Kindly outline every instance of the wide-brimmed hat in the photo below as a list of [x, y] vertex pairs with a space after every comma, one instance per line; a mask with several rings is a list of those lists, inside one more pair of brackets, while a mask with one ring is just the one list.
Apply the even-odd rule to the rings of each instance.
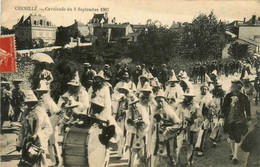
[[91, 67], [91, 64], [89, 63], [84, 63], [84, 67]]
[[9, 82], [8, 81], [4, 81], [2, 79], [0, 83], [3, 84], [9, 84]]
[[105, 78], [104, 71], [102, 70], [93, 78], [99, 78], [97, 77], [104, 79], [102, 80], [108, 81], [110, 79], [106, 77]]
[[101, 96], [96, 96], [96, 97], [90, 100], [90, 102], [101, 107], [105, 108], [105, 105], [104, 98], [100, 97]]
[[162, 98], [166, 99], [164, 91], [160, 89], [157, 94], [155, 98]]
[[131, 94], [129, 98], [128, 104], [130, 105], [135, 103], [139, 102], [139, 99], [133, 94]]
[[80, 81], [78, 72], [77, 70], [72, 80], [67, 83], [69, 85], [76, 86], [80, 86]]
[[35, 95], [32, 90], [27, 90], [29, 91], [25, 92], [25, 97], [24, 101], [25, 103], [34, 102], [38, 102], [38, 100], [36, 96]]
[[65, 106], [66, 108], [70, 108], [79, 106], [79, 102], [77, 102], [71, 95], [68, 100], [68, 102]]
[[39, 88], [38, 88], [35, 90], [41, 92], [39, 91], [43, 92], [46, 92], [50, 90], [48, 88], [45, 81], [43, 80], [41, 80], [39, 84]]
[[213, 83], [213, 82], [207, 74], [205, 74], [205, 82], [209, 83]]
[[143, 92], [152, 92], [152, 88], [148, 82], [145, 82], [143, 86], [140, 91]]
[[19, 83], [23, 82], [23, 79], [15, 79], [11, 82], [15, 83]]
[[118, 91], [123, 90], [127, 91], [129, 93], [130, 90], [128, 84], [125, 82], [123, 82], [123, 85], [118, 88]]

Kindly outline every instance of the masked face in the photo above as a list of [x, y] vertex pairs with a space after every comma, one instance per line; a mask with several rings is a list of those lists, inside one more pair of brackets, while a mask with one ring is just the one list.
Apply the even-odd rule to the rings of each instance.
[[69, 90], [70, 94], [74, 94], [78, 92], [80, 87], [78, 86], [74, 86], [70, 85], [69, 88]]
[[99, 77], [95, 77], [94, 80], [93, 84], [97, 86], [101, 86], [103, 82], [103, 79]]
[[175, 87], [176, 85], [176, 83], [174, 82], [170, 82], [170, 87]]
[[14, 84], [14, 87], [19, 90], [21, 85], [21, 83], [18, 83]]

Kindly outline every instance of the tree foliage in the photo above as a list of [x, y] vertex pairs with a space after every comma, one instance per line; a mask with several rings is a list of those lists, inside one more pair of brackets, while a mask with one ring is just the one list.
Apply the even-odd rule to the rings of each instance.
[[248, 45], [245, 43], [241, 43], [237, 41], [233, 42], [230, 46], [228, 50], [228, 53], [235, 59], [240, 59], [240, 60], [247, 57], [248, 55]]
[[222, 51], [226, 44], [225, 34], [226, 26], [225, 28], [225, 23], [220, 20], [219, 22], [216, 17], [212, 11], [209, 15], [203, 14], [201, 14], [193, 20], [191, 24], [186, 24], [188, 25], [184, 26], [181, 47], [182, 45], [182, 50], [185, 56], [188, 57], [192, 58], [194, 60], [204, 60], [210, 58], [216, 59], [221, 58], [221, 55]]

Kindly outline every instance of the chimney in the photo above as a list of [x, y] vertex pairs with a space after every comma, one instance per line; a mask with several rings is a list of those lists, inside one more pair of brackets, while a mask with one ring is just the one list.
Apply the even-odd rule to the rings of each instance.
[[252, 24], [255, 24], [256, 22], [256, 15], [252, 15]]
[[246, 18], [244, 18], [243, 22], [245, 25], [246, 19]]

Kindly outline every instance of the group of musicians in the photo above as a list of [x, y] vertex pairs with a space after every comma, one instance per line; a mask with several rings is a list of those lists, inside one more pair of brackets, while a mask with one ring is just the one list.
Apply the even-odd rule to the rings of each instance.
[[[69, 132], [71, 126], [79, 126], [85, 123], [91, 123], [96, 124], [100, 121], [90, 121], [92, 117], [94, 120], [107, 121], [110, 128], [99, 127], [104, 129], [99, 139], [102, 144], [106, 146], [108, 153], [111, 148], [112, 143], [117, 143], [118, 157], [127, 158], [130, 166], [180, 166], [185, 165], [190, 166], [194, 163], [193, 155], [196, 150], [199, 156], [203, 155], [206, 132], [211, 131], [210, 138], [214, 147], [222, 136], [224, 122], [231, 121], [227, 123], [235, 132], [242, 127], [233, 126], [234, 120], [239, 121], [246, 116], [241, 114], [246, 109], [248, 119], [250, 115], [250, 107], [248, 98], [241, 95], [237, 96], [235, 91], [241, 92], [243, 84], [240, 80], [233, 81], [231, 85], [240, 85], [234, 88], [235, 95], [229, 96], [225, 98], [225, 93], [219, 80], [213, 81], [209, 79], [201, 85], [199, 92], [196, 92], [185, 71], [176, 76], [174, 70], [171, 71], [171, 77], [163, 84], [147, 70], [142, 70], [142, 72], [138, 77], [137, 86], [131, 79], [127, 70], [123, 71], [119, 82], [113, 87], [110, 83], [111, 77], [106, 70], [101, 70], [98, 74], [93, 69], [89, 70], [91, 66], [88, 62], [84, 64], [87, 70], [84, 81], [80, 79], [78, 71], [75, 73], [73, 78], [67, 83], [68, 87], [68, 91], [60, 97], [57, 104], [53, 100], [50, 95], [50, 85], [53, 78], [51, 72], [47, 70], [43, 70], [40, 74], [40, 81], [37, 90], [30, 90], [26, 92], [23, 101], [25, 105], [22, 116], [19, 118], [21, 125], [17, 146], [18, 151], [22, 150], [22, 156], [21, 165], [27, 164], [41, 166], [46, 166], [46, 153], [48, 153], [53, 163], [57, 166], [62, 165], [61, 153], [58, 148], [57, 137], [59, 134], [63, 135]], [[230, 140], [236, 144], [240, 142], [240, 139], [243, 132], [231, 134]], [[232, 159], [237, 161], [237, 149], [232, 149]], [[243, 107], [240, 106], [241, 113], [236, 115], [239, 105], [237, 101], [244, 102]], [[224, 102], [226, 109], [227, 112], [222, 111]], [[23, 80], [15, 81], [18, 86]], [[84, 116], [89, 119], [84, 122]], [[105, 69], [109, 68], [106, 64]]]

